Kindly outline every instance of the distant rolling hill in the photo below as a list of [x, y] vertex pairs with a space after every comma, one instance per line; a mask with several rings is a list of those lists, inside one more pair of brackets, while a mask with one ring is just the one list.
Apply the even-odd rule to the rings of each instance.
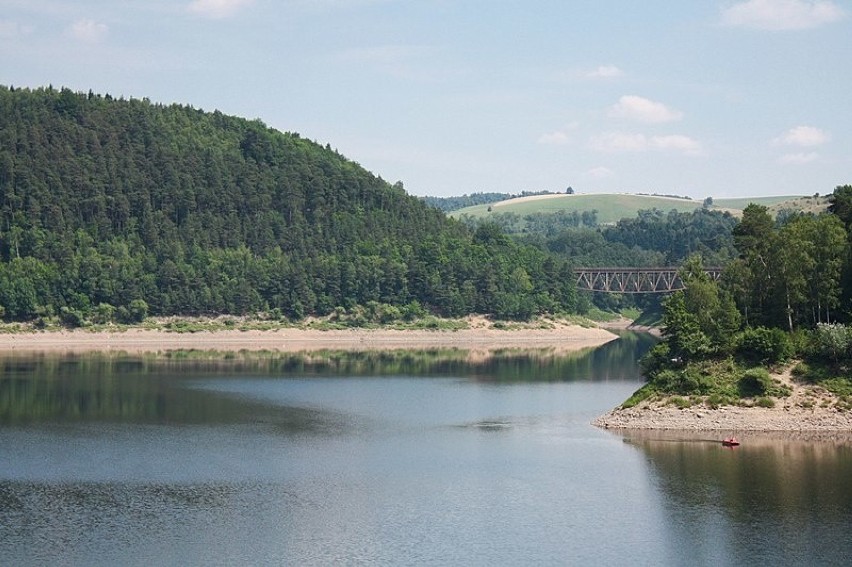
[[[464, 215], [479, 217], [502, 213], [515, 213], [523, 216], [534, 213], [544, 213], [597, 211], [597, 221], [602, 224], [614, 223], [623, 218], [635, 217], [640, 210], [655, 209], [666, 211], [688, 212], [702, 207], [704, 201], [670, 197], [629, 194], [554, 194], [515, 198], [490, 204], [478, 205], [453, 211], [450, 216], [458, 218]], [[738, 216], [748, 204], [753, 203], [767, 206], [774, 214], [783, 209], [806, 210], [824, 210], [827, 205], [827, 197], [781, 196], [772, 197], [752, 197], [728, 199], [714, 199], [712, 210], [728, 211]]]

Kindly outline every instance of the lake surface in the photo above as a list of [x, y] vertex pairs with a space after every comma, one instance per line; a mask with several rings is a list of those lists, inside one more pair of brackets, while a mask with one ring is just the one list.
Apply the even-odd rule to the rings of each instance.
[[754, 437], [732, 450], [706, 435], [619, 434], [590, 427], [590, 420], [626, 399], [641, 383], [635, 360], [653, 343], [649, 337], [629, 334], [617, 342], [579, 353], [505, 351], [495, 356], [449, 351], [290, 355], [176, 353], [165, 359], [103, 355], [0, 357], [0, 565], [848, 565], [852, 553], [852, 449], [843, 443], [810, 443]]

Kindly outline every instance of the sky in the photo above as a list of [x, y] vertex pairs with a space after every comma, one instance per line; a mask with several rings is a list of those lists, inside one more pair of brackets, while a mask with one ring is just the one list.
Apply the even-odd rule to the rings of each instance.
[[23, 87], [51, 86], [177, 104], [264, 121], [268, 126], [326, 144], [389, 182], [401, 181], [411, 195], [451, 196], [479, 192], [565, 191], [570, 186], [577, 193], [655, 193], [704, 198], [829, 193], [838, 185], [852, 183], [852, 0], [223, 0], [0, 0], [0, 85]]

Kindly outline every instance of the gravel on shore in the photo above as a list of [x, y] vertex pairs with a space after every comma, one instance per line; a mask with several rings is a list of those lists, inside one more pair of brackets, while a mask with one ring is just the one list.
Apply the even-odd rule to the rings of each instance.
[[122, 351], [130, 353], [155, 352], [186, 349], [231, 351], [248, 350], [265, 350], [291, 352], [318, 350], [376, 350], [454, 348], [461, 349], [492, 350], [508, 348], [549, 348], [559, 351], [570, 351], [599, 346], [617, 338], [615, 334], [600, 328], [563, 324], [545, 328], [512, 329], [505, 330], [488, 327], [454, 330], [419, 330], [363, 329], [325, 330], [287, 328], [266, 331], [256, 330], [226, 330], [177, 333], [160, 330], [138, 329], [90, 332], [82, 329], [53, 332], [33, 332], [0, 334], [0, 353], [25, 352], [57, 352], [62, 353], [104, 351]]
[[681, 409], [662, 400], [641, 403], [631, 408], [617, 408], [593, 420], [593, 425], [608, 429], [651, 430], [708, 431], [737, 432], [741, 431], [764, 432], [780, 431], [787, 432], [852, 432], [852, 411], [838, 409], [835, 404], [838, 400], [833, 394], [817, 386], [801, 384], [793, 380], [789, 371], [773, 376], [792, 389], [791, 396], [776, 399], [774, 408], [761, 407], [723, 406], [714, 409], [701, 404]]

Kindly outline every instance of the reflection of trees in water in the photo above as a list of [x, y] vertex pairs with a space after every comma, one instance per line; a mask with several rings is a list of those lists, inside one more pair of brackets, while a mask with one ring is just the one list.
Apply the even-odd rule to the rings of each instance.
[[[484, 380], [513, 381], [586, 381], [633, 380], [639, 377], [638, 359], [658, 340], [648, 334], [626, 333], [619, 340], [613, 341], [596, 348], [586, 349], [570, 353], [550, 356], [543, 352], [518, 351], [502, 353], [502, 356], [491, 358], [474, 367], [470, 373]], [[464, 375], [463, 369], [459, 369], [457, 374]]]
[[152, 359], [97, 354], [93, 355], [45, 355], [0, 357], [0, 423], [17, 424], [45, 422], [109, 421], [155, 423], [237, 423], [246, 421], [246, 416], [299, 428], [308, 427], [321, 421], [311, 412], [294, 408], [285, 414], [269, 415], [271, 410], [258, 404], [242, 400], [234, 400], [208, 392], [181, 388], [179, 379], [201, 373], [209, 376], [194, 363], [184, 365], [170, 362], [162, 365]]
[[[240, 400], [213, 392], [184, 388], [184, 381], [195, 378], [238, 378], [242, 376], [298, 377], [349, 376], [453, 376], [485, 381], [554, 381], [634, 379], [638, 376], [636, 361], [654, 341], [647, 335], [630, 334], [595, 349], [566, 352], [550, 349], [509, 349], [474, 354], [466, 350], [447, 349], [372, 351], [317, 351], [298, 353], [177, 351], [158, 356], [148, 355], [133, 356], [113, 353], [12, 355], [0, 357], [0, 423], [21, 423], [45, 421], [80, 421], [85, 420], [201, 423], [244, 422], [247, 415], [262, 415], [271, 411], [258, 403]], [[274, 420], [291, 419], [295, 425], [311, 423], [312, 417], [306, 410], [292, 409], [284, 419], [278, 414]]]
[[670, 530], [678, 534], [675, 541], [694, 541], [696, 546], [692, 551], [696, 565], [722, 561], [729, 564], [819, 564], [852, 554], [852, 542], [847, 531], [852, 522], [852, 447], [847, 443], [786, 441], [769, 438], [750, 438], [739, 448], [724, 448], [712, 433], [655, 436], [638, 432], [627, 436], [627, 440], [640, 447], [646, 456], [662, 494]]

